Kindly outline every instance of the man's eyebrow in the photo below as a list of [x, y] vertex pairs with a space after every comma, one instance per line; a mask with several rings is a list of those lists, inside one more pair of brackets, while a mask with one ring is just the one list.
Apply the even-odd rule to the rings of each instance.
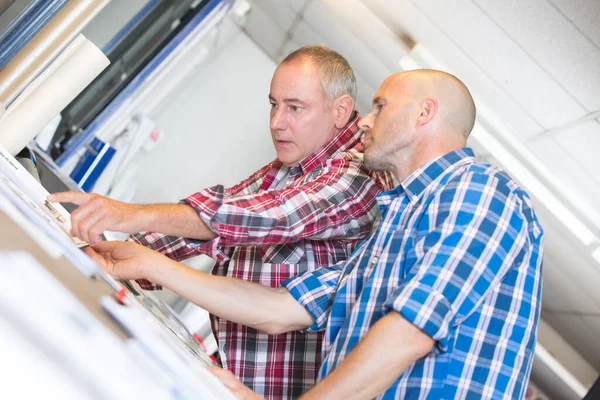
[[[304, 104], [306, 103], [302, 100], [297, 98], [284, 98], [283, 101], [285, 103], [291, 103]], [[274, 97], [273, 96], [269, 94], [269, 100], [273, 101], [274, 102], [276, 101]]]
[[297, 98], [285, 98], [282, 100], [286, 103], [298, 103], [303, 104], [306, 103], [302, 100]]
[[383, 104], [387, 101], [383, 98], [384, 97], [378, 96], [374, 98], [372, 102], [373, 105]]

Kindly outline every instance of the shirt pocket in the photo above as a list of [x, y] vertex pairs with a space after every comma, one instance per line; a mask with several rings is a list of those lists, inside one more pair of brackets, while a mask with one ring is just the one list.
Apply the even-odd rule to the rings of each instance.
[[259, 248], [259, 252], [262, 262], [266, 264], [299, 264], [306, 261], [306, 252], [304, 246], [300, 243], [287, 243], [283, 244], [270, 246], [262, 246]]

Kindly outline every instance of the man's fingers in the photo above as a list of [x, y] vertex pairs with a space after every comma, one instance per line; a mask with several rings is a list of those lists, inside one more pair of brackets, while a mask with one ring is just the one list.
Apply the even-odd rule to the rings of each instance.
[[82, 250], [92, 259], [101, 265], [104, 265], [105, 259], [102, 255], [97, 253], [91, 246], [85, 246]]
[[78, 215], [76, 219], [72, 219], [72, 228], [73, 232], [77, 231], [81, 236], [77, 236], [81, 239], [91, 244], [95, 243], [101, 240], [99, 235], [105, 230], [102, 224], [103, 215], [100, 213], [89, 213], [84, 211], [84, 216]]
[[85, 227], [84, 226], [88, 220], [94, 216], [94, 210], [85, 206], [79, 207], [71, 213], [71, 235], [79, 238], [85, 241], [89, 242], [86, 237]]
[[110, 253], [112, 254], [119, 245], [125, 244], [124, 242], [116, 241], [101, 241], [91, 246], [96, 252], [101, 252], [99, 253], [105, 252]]
[[52, 202], [67, 203], [65, 202], [72, 203], [78, 205], [86, 204], [94, 195], [87, 193], [69, 191], [65, 192], [60, 192], [52, 194], [46, 198], [48, 201]]
[[90, 257], [90, 258], [95, 259], [99, 257], [102, 258], [91, 246], [86, 246], [81, 249]]
[[97, 251], [100, 252], [106, 252], [111, 254], [112, 258], [116, 261], [124, 260], [128, 259], [133, 258], [140, 255], [145, 252], [153, 253], [153, 251], [147, 249], [140, 245], [133, 243], [129, 242], [115, 241], [101, 241], [91, 246]]

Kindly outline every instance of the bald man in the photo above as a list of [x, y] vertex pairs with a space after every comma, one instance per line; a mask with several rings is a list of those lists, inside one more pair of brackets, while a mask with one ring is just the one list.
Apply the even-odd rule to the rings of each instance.
[[[396, 398], [417, 399], [523, 399], [532, 363], [540, 307], [543, 231], [534, 213], [530, 198], [508, 175], [497, 168], [479, 163], [465, 143], [475, 121], [475, 106], [467, 87], [455, 77], [440, 71], [421, 70], [395, 74], [385, 80], [374, 97], [372, 111], [359, 123], [365, 131], [365, 162], [370, 168], [393, 172], [401, 184], [377, 197], [382, 214], [379, 228], [360, 245], [347, 261], [288, 279], [277, 289], [238, 280], [212, 276], [195, 271], [142, 247], [129, 243], [102, 242], [94, 247], [108, 257], [98, 259], [112, 275], [123, 279], [146, 278], [168, 287], [178, 287], [178, 293], [218, 316], [273, 334], [295, 330], [325, 332], [320, 382], [302, 397], [306, 399], [338, 398], [343, 399]], [[214, 369], [214, 373], [240, 398], [257, 398], [227, 371]]]

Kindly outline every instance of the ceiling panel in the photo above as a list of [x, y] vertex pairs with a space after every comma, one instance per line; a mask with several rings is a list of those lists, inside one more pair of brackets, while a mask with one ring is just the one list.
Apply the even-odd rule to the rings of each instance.
[[313, 44], [320, 44], [325, 45], [326, 41], [314, 31], [312, 27], [307, 24], [305, 20], [300, 20], [291, 33], [293, 42], [294, 41], [302, 46]]
[[516, 44], [533, 58], [537, 62], [538, 66], [547, 72], [581, 105], [589, 112], [600, 109], [600, 59], [600, 49], [592, 42], [556, 8], [545, 0], [529, 0], [525, 2], [518, 0], [504, 1], [500, 2], [496, 0], [474, 0], [494, 22], [499, 25], [506, 35], [513, 39]]
[[305, 7], [308, 2], [313, 1], [311, 0], [276, 0], [277, 2], [281, 2], [286, 3], [290, 6], [296, 11], [299, 11]]
[[567, 229], [557, 224], [557, 220], [541, 207], [537, 207], [536, 211], [546, 234], [544, 251], [547, 256], [544, 274], [544, 278], [552, 279], [558, 290], [555, 294], [548, 292], [544, 295], [551, 295], [563, 299], [568, 309], [583, 313], [592, 313], [600, 310], [600, 267], [592, 258], [588, 250], [582, 250], [582, 244], [575, 243], [576, 239], [568, 233]]
[[368, 47], [375, 56], [378, 62], [383, 62], [390, 71], [400, 71], [399, 60], [408, 53], [408, 47], [386, 26], [385, 26], [371, 10], [358, 0], [324, 0], [323, 2], [331, 11], [350, 31], [354, 33], [356, 38]]
[[281, 51], [274, 60], [276, 61], [274, 62], [280, 63], [287, 55], [293, 51], [294, 51], [303, 46], [305, 43], [301, 44], [291, 39], [287, 39], [289, 40], [286, 40], [282, 47]]
[[589, 387], [594, 383], [598, 376], [598, 371], [594, 368], [576, 352], [574, 348], [561, 336], [541, 317], [538, 326], [538, 342], [580, 381], [584, 386]]
[[524, 139], [542, 131], [543, 129], [522, 106], [516, 103], [507, 92], [488, 76], [486, 72], [448, 36], [424, 13], [420, 10], [409, 0], [361, 0], [364, 4], [368, 5], [380, 19], [398, 35], [409, 32], [412, 38], [429, 50], [433, 56], [441, 62], [447, 71], [452, 73], [464, 81], [469, 88], [488, 108], [493, 109], [497, 116], [515, 136]]
[[599, 27], [600, 15], [600, 1], [594, 0], [589, 1], [573, 0], [550, 0], [550, 3], [556, 7], [568, 18], [600, 49], [600, 31]]
[[[582, 166], [600, 186], [600, 159], [599, 155], [600, 147], [600, 124], [595, 120], [591, 120], [580, 124], [572, 128], [559, 133], [553, 136], [556, 141], [572, 158], [577, 160], [578, 164]], [[600, 97], [600, 91], [596, 94]]]
[[[591, 205], [600, 203], [600, 178], [593, 170], [587, 169], [578, 156], [574, 156], [565, 150], [570, 144], [563, 145], [556, 141], [554, 137], [545, 137], [528, 143], [529, 148], [547, 167], [561, 182], [567, 188], [580, 197], [586, 202]], [[599, 147], [590, 147], [590, 149], [599, 149]]]
[[545, 257], [543, 267], [543, 283], [542, 306], [542, 310], [556, 312], [574, 312], [574, 307], [569, 303], [573, 303], [565, 300], [563, 295], [556, 295], [564, 292], [565, 288], [562, 284], [563, 281], [559, 280], [563, 277], [551, 273], [556, 269], [550, 266], [550, 257]]
[[304, 13], [304, 20], [316, 34], [325, 39], [327, 44], [346, 57], [355, 71], [359, 71], [371, 87], [379, 87], [380, 84], [392, 71], [380, 62], [374, 62], [377, 58], [366, 45], [361, 42], [354, 36], [356, 34], [348, 27], [344, 26], [326, 6], [320, 2], [315, 1], [309, 4]]
[[268, 54], [271, 58], [276, 59], [278, 56], [286, 36], [283, 28], [277, 24], [273, 23], [270, 16], [260, 7], [256, 6], [253, 6], [247, 16], [244, 26], [244, 30], [264, 52]]
[[579, 315], [564, 313], [560, 313], [544, 312], [541, 317], [549, 324], [585, 359], [597, 370], [600, 370], [600, 346], [598, 346], [598, 339], [600, 332], [593, 323], [597, 323], [597, 319], [589, 320]]
[[[287, 32], [293, 24], [297, 15], [297, 11], [292, 6], [292, 2], [279, 0], [252, 0], [253, 4], [261, 8], [271, 19], [270, 24], [274, 23], [281, 27], [285, 33]], [[276, 39], [285, 39], [285, 36], [281, 36]], [[268, 29], [268, 26], [264, 27]]]
[[420, 0], [413, 3], [425, 13], [456, 43], [496, 82], [501, 86], [543, 126], [548, 129], [563, 124], [586, 114], [585, 110], [549, 75], [479, 8], [470, 0], [443, 1], [433, 0]]
[[[545, 245], [545, 255], [543, 267], [543, 284], [545, 285], [542, 298], [544, 308], [550, 311], [562, 311], [586, 313], [591, 313], [600, 309], [600, 296], [596, 294], [599, 281], [597, 277], [593, 276], [589, 277], [590, 284], [582, 284], [582, 281], [587, 279], [573, 279], [575, 275], [586, 269], [587, 263], [583, 262], [575, 257], [571, 265], [564, 265], [562, 258], [557, 256], [565, 246], [560, 246], [560, 234], [545, 227], [546, 238]], [[572, 256], [571, 251], [567, 250], [567, 255]]]

